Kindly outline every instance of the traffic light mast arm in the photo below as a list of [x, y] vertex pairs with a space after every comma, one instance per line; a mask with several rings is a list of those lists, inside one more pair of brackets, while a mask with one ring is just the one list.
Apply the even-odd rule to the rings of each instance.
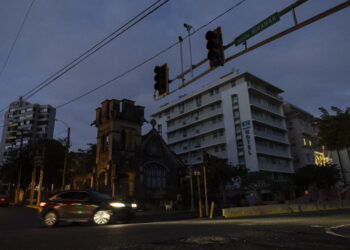
[[[288, 34], [312, 23], [330, 15], [340, 10], [350, 6], [350, 0], [347, 1], [323, 12], [300, 23], [266, 39], [254, 45], [235, 54], [225, 59], [225, 62], [227, 62], [242, 55], [266, 44]], [[280, 12], [283, 15], [290, 11], [297, 6], [307, 1], [307, 0], [300, 0], [289, 6]], [[193, 64], [193, 69], [197, 68], [209, 60], [206, 58], [194, 65]], [[180, 89], [186, 86], [199, 78], [198, 76], [186, 83], [185, 83], [178, 88]], [[183, 74], [179, 74], [174, 80], [178, 79], [182, 79], [183, 76], [190, 72], [190, 69], [183, 72]], [[224, 46], [224, 50], [234, 45], [234, 40], [228, 44]], [[207, 73], [211, 72], [213, 70], [207, 70], [199, 75], [199, 77], [203, 76]], [[172, 90], [169, 94], [173, 92]]]
[[[226, 62], [230, 61], [242, 55], [273, 41], [308, 25], [319, 20], [350, 6], [350, 0], [348, 0], [338, 5], [312, 17], [287, 29], [251, 46], [246, 48], [239, 52], [225, 59], [225, 63]], [[215, 68], [209, 69], [203, 72], [194, 78], [183, 84], [178, 87], [178, 88], [171, 91], [167, 94], [170, 94], [184, 87], [197, 80], [208, 73], [214, 70]], [[290, 11], [294, 10], [294, 8], [302, 4], [308, 0], [299, 0], [279, 12], [280, 16], [284, 15]], [[192, 69], [197, 68], [209, 60], [206, 58], [201, 61], [194, 65], [193, 65]], [[178, 76], [171, 81], [178, 79], [182, 79], [182, 77], [190, 72], [190, 69], [189, 69], [178, 75]], [[224, 50], [230, 47], [234, 44], [234, 40], [228, 44], [224, 46]], [[162, 98], [156, 99], [158, 100]]]

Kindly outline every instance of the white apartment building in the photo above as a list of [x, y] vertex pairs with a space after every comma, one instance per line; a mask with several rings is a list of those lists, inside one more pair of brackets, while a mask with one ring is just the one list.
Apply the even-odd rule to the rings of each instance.
[[8, 110], [5, 114], [5, 117], [0, 146], [0, 164], [3, 162], [9, 149], [15, 149], [20, 147], [22, 140], [22, 146], [41, 137], [46, 138], [53, 138], [56, 109], [49, 105], [30, 104], [32, 103], [24, 101], [21, 96], [17, 101], [11, 103]]
[[184, 163], [194, 165], [203, 162], [203, 151], [221, 158], [227, 158], [232, 165], [244, 165], [252, 171], [267, 171], [277, 173], [292, 173], [293, 169], [285, 119], [282, 106], [284, 100], [278, 95], [284, 91], [249, 73], [245, 72], [240, 74], [231, 73], [222, 77], [217, 81], [182, 97], [175, 101], [164, 105], [152, 116], [157, 122], [158, 130], [164, 139], [174, 152], [181, 157]]

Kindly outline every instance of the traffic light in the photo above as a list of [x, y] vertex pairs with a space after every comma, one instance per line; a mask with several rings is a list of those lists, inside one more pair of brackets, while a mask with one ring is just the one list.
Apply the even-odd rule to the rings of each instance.
[[208, 31], [205, 36], [207, 40], [208, 57], [210, 68], [215, 68], [219, 66], [223, 66], [225, 61], [223, 43], [222, 36], [221, 27], [219, 27], [213, 31]]
[[169, 93], [169, 89], [168, 84], [169, 84], [168, 73], [168, 68], [167, 63], [166, 63], [161, 66], [157, 66], [153, 69], [156, 74], [154, 78], [154, 79], [156, 82], [154, 86], [155, 90], [158, 91], [158, 97], [165, 95]]

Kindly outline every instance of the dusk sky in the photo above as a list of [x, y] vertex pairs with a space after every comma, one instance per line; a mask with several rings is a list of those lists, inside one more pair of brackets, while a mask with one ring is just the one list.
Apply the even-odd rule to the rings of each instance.
[[[322, 106], [328, 109], [332, 106], [337, 106], [343, 109], [350, 106], [350, 89], [349, 85], [350, 73], [350, 7], [338, 12], [235, 59], [196, 81], [189, 86], [168, 96], [160, 101], [154, 101], [154, 66], [168, 62], [170, 79], [181, 73], [179, 44], [159, 56], [95, 92], [57, 110], [56, 117], [70, 125], [73, 149], [86, 148], [86, 143], [96, 143], [97, 129], [89, 125], [95, 120], [95, 110], [104, 99], [130, 99], [145, 107], [145, 119], [150, 121], [150, 115], [156, 111], [162, 103], [173, 101], [184, 93], [188, 93], [205, 85], [234, 70], [247, 71], [284, 90], [283, 98], [316, 116], [320, 115], [318, 108]], [[7, 63], [0, 77], [0, 110], [26, 93], [54, 73], [111, 33], [156, 1], [142, 0], [35, 0], [30, 12]], [[187, 36], [183, 23], [191, 24], [195, 31], [222, 13], [241, 1], [237, 0], [170, 0], [160, 8], [35, 95], [27, 100], [32, 103], [49, 104], [56, 107], [86, 92], [127, 71], [178, 41], [178, 36]], [[194, 65], [207, 56], [205, 33], [221, 25], [224, 44], [231, 42], [238, 35], [272, 14], [284, 8], [295, 1], [291, 0], [247, 0], [191, 36], [193, 60]], [[2, 68], [32, 0], [0, 0], [0, 69]], [[346, 0], [310, 0], [296, 9], [298, 21], [302, 21], [345, 1]], [[277, 23], [247, 41], [249, 46], [294, 25], [292, 16], [289, 12]], [[66, 136], [66, 127], [56, 122], [54, 138], [62, 138]], [[188, 39], [183, 44], [185, 70], [189, 67]], [[234, 46], [224, 52], [227, 57], [243, 49], [243, 46]], [[193, 71], [195, 76], [209, 67], [207, 63], [202, 67]], [[144, 124], [143, 134], [150, 129], [150, 124]], [[179, 85], [180, 81], [171, 83], [171, 89]], [[0, 120], [2, 126], [4, 114], [2, 112]], [[190, 75], [186, 75], [186, 80], [191, 79]]]

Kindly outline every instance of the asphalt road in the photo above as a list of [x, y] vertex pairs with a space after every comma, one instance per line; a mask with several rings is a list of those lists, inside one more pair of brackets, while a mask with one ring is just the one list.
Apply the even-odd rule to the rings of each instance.
[[21, 207], [10, 207], [8, 208], [0, 208], [0, 249], [117, 249], [318, 249], [334, 250], [339, 249], [350, 249], [350, 209], [298, 214], [228, 219], [219, 218], [214, 220], [200, 219], [183, 219], [190, 216], [186, 214], [167, 214], [160, 216], [140, 215], [128, 224], [97, 226], [88, 223], [79, 225], [64, 224], [54, 228], [44, 228], [42, 224], [37, 218], [34, 210]]

